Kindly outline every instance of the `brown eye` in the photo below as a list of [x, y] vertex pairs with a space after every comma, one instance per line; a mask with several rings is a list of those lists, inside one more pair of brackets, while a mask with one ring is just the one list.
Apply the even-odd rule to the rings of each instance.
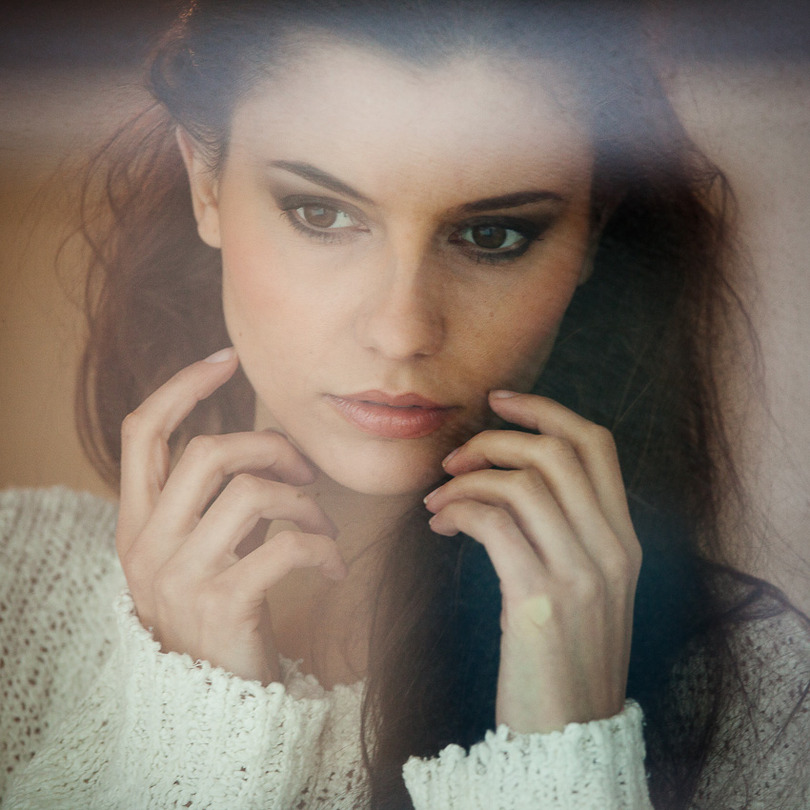
[[507, 229], [499, 226], [477, 226], [470, 229], [471, 241], [480, 248], [495, 250], [503, 247], [507, 237]]
[[335, 225], [340, 212], [336, 209], [314, 204], [301, 206], [298, 210], [302, 219], [309, 224], [315, 227], [322, 228], [330, 228]]
[[460, 244], [465, 244], [471, 247], [479, 248], [484, 251], [499, 252], [503, 254], [526, 247], [534, 236], [531, 227], [527, 225], [522, 228], [508, 226], [495, 223], [483, 223], [479, 225], [470, 225], [459, 231], [451, 237], [451, 241]]

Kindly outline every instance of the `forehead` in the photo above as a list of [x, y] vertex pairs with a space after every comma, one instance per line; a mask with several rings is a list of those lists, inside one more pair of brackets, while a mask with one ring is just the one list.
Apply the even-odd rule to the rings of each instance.
[[495, 179], [504, 173], [529, 179], [536, 173], [544, 179], [557, 173], [571, 175], [589, 171], [593, 159], [590, 140], [579, 109], [580, 98], [559, 65], [541, 60], [482, 53], [459, 54], [426, 66], [410, 63], [375, 50], [328, 39], [297, 46], [282, 68], [256, 84], [235, 111], [231, 131], [231, 152], [308, 160], [350, 170], [357, 182], [366, 175], [386, 176], [384, 182], [407, 178], [417, 166], [424, 171], [455, 175], [458, 183], [467, 175]]

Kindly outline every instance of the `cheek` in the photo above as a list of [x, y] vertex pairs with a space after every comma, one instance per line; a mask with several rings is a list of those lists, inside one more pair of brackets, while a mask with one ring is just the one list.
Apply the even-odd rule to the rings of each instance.
[[285, 284], [283, 274], [272, 271], [280, 266], [281, 258], [270, 250], [254, 250], [241, 244], [223, 244], [223, 308], [226, 326], [231, 340], [239, 355], [242, 366], [257, 393], [264, 397], [271, 390], [283, 384], [286, 376], [285, 364], [297, 361], [300, 347], [296, 348], [296, 336], [301, 334], [300, 326], [304, 325], [307, 307], [305, 302], [297, 302], [294, 292]]
[[576, 287], [575, 281], [563, 284], [523, 287], [491, 308], [477, 321], [478, 327], [466, 346], [467, 365], [484, 377], [489, 386], [525, 390], [531, 388], [542, 370], [552, 350], [561, 322]]
[[268, 240], [251, 239], [249, 234], [228, 239], [226, 230], [222, 250], [223, 280], [223, 306], [229, 333], [234, 340], [240, 339], [249, 342], [262, 336], [288, 330], [290, 324], [298, 323], [312, 307], [312, 296], [308, 295], [302, 300], [301, 292], [290, 281], [290, 274], [282, 271], [291, 264], [289, 259]]

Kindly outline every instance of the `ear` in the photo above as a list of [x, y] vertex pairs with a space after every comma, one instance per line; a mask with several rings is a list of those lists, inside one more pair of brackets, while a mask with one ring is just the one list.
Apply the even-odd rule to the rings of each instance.
[[193, 209], [201, 239], [210, 246], [216, 248], [221, 247], [217, 181], [211, 170], [202, 157], [200, 148], [184, 128], [178, 126], [176, 130], [177, 141], [188, 175]]
[[603, 231], [622, 199], [624, 194], [608, 201], [603, 201], [594, 207], [592, 215], [592, 223], [588, 247], [582, 263], [578, 285], [584, 284], [591, 276], [593, 272], [595, 257], [600, 245]]
[[578, 280], [577, 285], [580, 286], [586, 283], [593, 273], [595, 256], [598, 248], [600, 232], [593, 234], [589, 240], [587, 251], [583, 259]]

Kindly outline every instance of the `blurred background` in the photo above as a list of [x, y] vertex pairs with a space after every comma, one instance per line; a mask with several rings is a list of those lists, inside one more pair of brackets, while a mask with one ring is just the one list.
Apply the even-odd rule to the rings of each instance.
[[[651, 45], [666, 85], [685, 124], [701, 146], [729, 175], [740, 202], [747, 271], [739, 282], [761, 346], [765, 380], [753, 380], [748, 356], [730, 357], [724, 387], [729, 406], [738, 417], [735, 448], [753, 509], [763, 520], [763, 542], [742, 548], [729, 528], [729, 552], [742, 568], [777, 581], [805, 611], [810, 611], [810, 277], [807, 266], [810, 249], [810, 10], [803, 1], [766, 3], [761, 0], [650, 3], [646, 11]], [[175, 2], [31, 2], [7, 4], [0, 18], [0, 486], [39, 486], [59, 483], [112, 497], [82, 456], [73, 424], [73, 385], [83, 326], [79, 307], [82, 290], [69, 242], [62, 250], [77, 203], [78, 177], [83, 162], [120, 124], [149, 101], [141, 86], [141, 65], [152, 40], [176, 14]]]

